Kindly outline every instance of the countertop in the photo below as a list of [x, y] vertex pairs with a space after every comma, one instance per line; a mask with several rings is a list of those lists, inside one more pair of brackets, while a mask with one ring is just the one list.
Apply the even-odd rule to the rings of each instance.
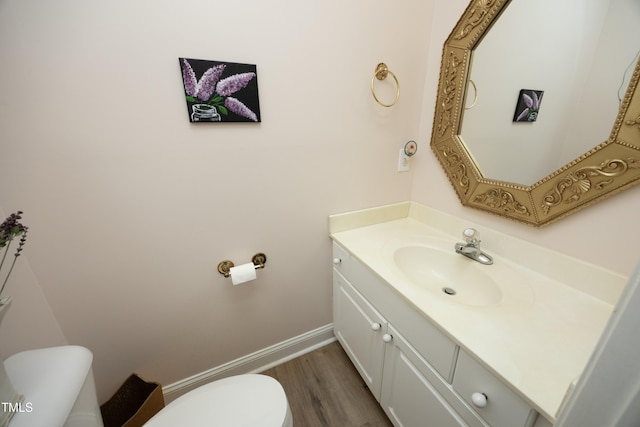
[[[604, 328], [627, 281], [624, 276], [457, 218], [413, 202], [386, 206], [331, 216], [329, 220], [330, 237], [367, 266], [427, 318], [517, 393], [548, 420], [554, 423], [567, 393], [582, 372]], [[513, 288], [503, 289], [503, 297], [499, 303], [481, 306], [453, 303], [420, 288], [398, 272], [392, 261], [392, 249], [405, 245], [419, 245], [424, 242], [449, 245], [454, 254], [453, 244], [462, 240], [461, 232], [470, 226], [480, 231], [481, 248], [494, 257], [494, 264], [480, 267], [498, 272]]]

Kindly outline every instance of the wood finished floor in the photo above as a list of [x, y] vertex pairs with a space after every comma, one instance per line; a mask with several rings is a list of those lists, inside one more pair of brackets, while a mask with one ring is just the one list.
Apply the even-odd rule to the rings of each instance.
[[391, 423], [369, 390], [338, 342], [334, 342], [312, 352], [270, 369], [262, 373], [277, 379], [282, 385], [287, 395], [291, 409], [295, 427], [392, 427]]

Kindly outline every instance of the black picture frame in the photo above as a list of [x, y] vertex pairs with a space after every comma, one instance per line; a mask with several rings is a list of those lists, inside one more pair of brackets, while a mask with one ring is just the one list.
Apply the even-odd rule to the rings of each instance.
[[519, 93], [513, 119], [513, 122], [533, 122], [537, 121], [544, 91], [542, 90], [521, 89]]
[[181, 57], [179, 60], [189, 119], [191, 123], [234, 122], [261, 122], [258, 88], [257, 66], [253, 64], [244, 64], [225, 61], [205, 60]]

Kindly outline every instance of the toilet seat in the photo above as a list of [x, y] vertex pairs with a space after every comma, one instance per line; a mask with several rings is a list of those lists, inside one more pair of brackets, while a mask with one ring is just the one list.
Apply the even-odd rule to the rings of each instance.
[[144, 427], [168, 427], [183, 426], [188, 427], [211, 426], [240, 427], [293, 427], [290, 410], [284, 390], [278, 381], [268, 376], [257, 374], [247, 374], [230, 377], [209, 383], [187, 393], [169, 404], [146, 423]]

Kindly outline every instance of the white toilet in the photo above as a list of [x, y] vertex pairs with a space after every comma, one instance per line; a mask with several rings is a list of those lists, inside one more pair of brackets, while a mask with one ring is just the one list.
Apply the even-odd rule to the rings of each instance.
[[[93, 355], [88, 349], [78, 346], [62, 346], [18, 353], [5, 361], [6, 372], [17, 390], [24, 395], [27, 411], [15, 414], [9, 425], [15, 427], [102, 427], [103, 423], [98, 404], [91, 366]], [[278, 381], [268, 376], [257, 374], [247, 374], [230, 377], [209, 383], [187, 393], [169, 404], [144, 425], [151, 427], [173, 427], [177, 426], [192, 427], [206, 426], [243, 427], [293, 427], [292, 416], [284, 390]]]
[[10, 357], [4, 361], [5, 370], [16, 391], [24, 396], [24, 401], [9, 423], [9, 427], [104, 427], [97, 399], [92, 369], [93, 354], [87, 349], [80, 346], [69, 345], [63, 346], [24, 351]]
[[146, 423], [145, 427], [169, 427], [182, 426], [189, 427], [212, 426], [237, 427], [292, 427], [293, 423], [290, 409], [284, 390], [278, 381], [268, 376], [257, 374], [248, 374], [230, 377], [209, 383], [189, 392], [170, 403]]

